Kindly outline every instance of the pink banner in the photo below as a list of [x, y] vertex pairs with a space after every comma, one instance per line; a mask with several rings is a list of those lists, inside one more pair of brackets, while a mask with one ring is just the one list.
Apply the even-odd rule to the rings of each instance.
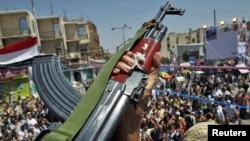
[[1, 69], [0, 72], [0, 80], [3, 80], [8, 79], [14, 77], [20, 76], [22, 75], [26, 75], [28, 74], [27, 67], [23, 68], [19, 68], [11, 69]]

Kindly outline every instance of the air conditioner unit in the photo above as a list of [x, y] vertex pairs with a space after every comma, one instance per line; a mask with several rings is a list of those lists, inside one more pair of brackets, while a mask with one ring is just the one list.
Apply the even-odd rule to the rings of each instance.
[[71, 52], [69, 55], [71, 59], [74, 59], [78, 58], [78, 53], [74, 52]]

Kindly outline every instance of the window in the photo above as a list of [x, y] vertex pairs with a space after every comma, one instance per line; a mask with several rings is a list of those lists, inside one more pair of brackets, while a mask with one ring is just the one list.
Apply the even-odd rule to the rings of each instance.
[[79, 48], [77, 45], [70, 45], [68, 48], [68, 53], [73, 53], [78, 52]]
[[56, 55], [62, 55], [62, 50], [60, 42], [59, 44], [58, 42], [55, 46], [56, 51]]
[[28, 24], [26, 18], [22, 17], [19, 22], [21, 31], [24, 32], [28, 32]]
[[167, 50], [170, 51], [171, 51], [170, 46], [171, 45], [167, 45]]
[[81, 55], [87, 55], [87, 50], [88, 52], [87, 46], [81, 45], [80, 47], [80, 51]]
[[53, 29], [55, 33], [59, 33], [59, 24], [58, 23], [54, 23], [53, 25]]
[[73, 45], [68, 48], [68, 53], [72, 52], [74, 50], [72, 49], [76, 47]]
[[173, 45], [172, 48], [170, 50], [170, 55], [175, 55], [175, 49]]
[[195, 43], [195, 38], [192, 38], [192, 43]]
[[78, 30], [78, 35], [80, 38], [84, 38], [87, 39], [88, 38], [86, 30], [84, 27], [79, 27]]

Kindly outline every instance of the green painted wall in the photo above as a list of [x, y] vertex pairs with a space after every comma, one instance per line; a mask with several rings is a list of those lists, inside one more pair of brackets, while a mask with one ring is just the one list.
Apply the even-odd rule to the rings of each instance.
[[15, 97], [14, 95], [15, 102], [18, 98], [18, 94], [20, 93], [21, 97], [24, 98], [30, 96], [30, 89], [29, 84], [28, 77], [29, 76], [25, 75], [24, 76], [16, 78], [14, 78], [10, 80], [3, 83], [0, 83], [0, 95], [3, 99], [3, 97], [8, 101], [10, 101], [10, 97], [9, 94], [11, 90], [13, 90]]

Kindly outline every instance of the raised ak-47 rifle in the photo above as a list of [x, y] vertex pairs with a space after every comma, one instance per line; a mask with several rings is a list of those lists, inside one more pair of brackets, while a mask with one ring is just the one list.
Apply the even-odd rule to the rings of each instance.
[[[162, 6], [157, 14], [147, 26], [140, 37], [135, 40], [128, 48], [124, 49], [124, 51], [130, 51], [135, 54], [136, 64], [133, 70], [130, 74], [126, 74], [122, 73], [116, 75], [110, 76], [105, 85], [104, 91], [102, 91], [100, 98], [98, 102], [93, 110], [81, 127], [82, 128], [76, 132], [78, 133], [72, 133], [73, 128], [73, 122], [77, 122], [77, 118], [73, 118], [71, 120], [64, 122], [69, 125], [63, 130], [56, 130], [45, 136], [44, 140], [63, 140], [86, 141], [108, 141], [112, 140], [112, 137], [121, 118], [127, 109], [130, 104], [136, 105], [138, 103], [140, 96], [143, 92], [145, 87], [149, 71], [152, 66], [153, 54], [160, 51], [161, 47], [161, 42], [165, 35], [167, 31], [167, 27], [161, 23], [166, 15], [184, 15], [185, 9], [172, 7], [171, 3], [169, 1], [163, 6]], [[91, 92], [89, 97], [94, 96]], [[144, 61], [141, 66], [140, 61]], [[80, 115], [78, 119], [82, 118]], [[98, 90], [98, 87], [94, 88]], [[85, 105], [86, 108], [89, 105]], [[81, 112], [79, 109], [77, 112]], [[107, 63], [104, 67], [109, 64]]]

